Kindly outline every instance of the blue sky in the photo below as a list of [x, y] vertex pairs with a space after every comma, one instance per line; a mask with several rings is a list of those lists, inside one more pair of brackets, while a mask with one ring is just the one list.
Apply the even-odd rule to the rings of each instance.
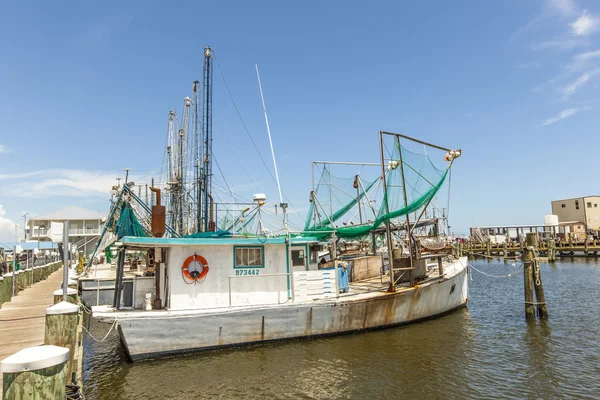
[[363, 2], [334, 1], [176, 2], [96, 2], [3, 2], [0, 17], [0, 163], [0, 240], [11, 240], [24, 212], [35, 215], [72, 205], [108, 212], [108, 191], [124, 167], [132, 168], [133, 181], [142, 182], [160, 175], [169, 109], [182, 109], [183, 97], [190, 95], [192, 81], [202, 77], [202, 48], [209, 44], [216, 52], [213, 126], [216, 156], [230, 185], [242, 196], [249, 197], [256, 191], [243, 169], [269, 198], [276, 200], [277, 188], [249, 140], [220, 76], [222, 72], [250, 134], [270, 167], [270, 156], [254, 65], [259, 64], [284, 193], [303, 217], [308, 205], [312, 160], [377, 161], [378, 154], [377, 133], [380, 129], [401, 132], [463, 151], [463, 156], [453, 166], [451, 221], [454, 232], [465, 232], [472, 225], [541, 223], [553, 199], [598, 194], [596, 179], [599, 163], [600, 4], [594, 1], [543, 0], [488, 2], [475, 1]]

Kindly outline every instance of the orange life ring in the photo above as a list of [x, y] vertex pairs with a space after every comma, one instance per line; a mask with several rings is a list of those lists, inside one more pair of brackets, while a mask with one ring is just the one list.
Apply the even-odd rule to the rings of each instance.
[[[189, 256], [184, 262], [182, 268], [182, 272], [185, 277], [190, 280], [200, 280], [204, 279], [207, 275], [209, 271], [208, 263], [205, 258], [199, 255], [194, 254], [193, 256]], [[192, 268], [190, 271], [189, 265], [194, 261], [198, 263], [203, 267], [201, 271], [196, 268]]]

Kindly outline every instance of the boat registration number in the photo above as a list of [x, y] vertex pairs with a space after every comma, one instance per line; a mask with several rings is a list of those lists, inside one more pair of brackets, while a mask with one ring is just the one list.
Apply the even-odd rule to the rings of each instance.
[[236, 276], [240, 276], [245, 275], [243, 276], [252, 275], [259, 275], [260, 270], [256, 269], [239, 269], [234, 272], [236, 272]]

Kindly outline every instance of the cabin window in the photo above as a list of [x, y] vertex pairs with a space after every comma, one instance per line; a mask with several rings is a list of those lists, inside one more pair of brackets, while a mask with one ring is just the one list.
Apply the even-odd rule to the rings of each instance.
[[305, 253], [305, 249], [292, 249], [291, 251], [292, 265], [294, 267], [298, 267], [305, 266], [305, 259], [306, 255]]
[[564, 203], [562, 203], [561, 206], [561, 208], [566, 208], [566, 204]]
[[587, 208], [592, 208], [592, 203], [591, 202], [587, 202]]
[[597, 207], [597, 203], [594, 203], [594, 207], [596, 208]]
[[264, 268], [264, 248], [260, 246], [241, 247], [235, 246], [234, 249], [234, 268]]
[[575, 207], [577, 211], [579, 208], [579, 203], [576, 199], [575, 203]]

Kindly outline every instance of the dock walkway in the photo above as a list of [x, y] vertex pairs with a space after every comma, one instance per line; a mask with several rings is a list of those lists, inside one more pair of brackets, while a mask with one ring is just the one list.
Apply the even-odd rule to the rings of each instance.
[[[46, 279], [36, 283], [22, 290], [8, 302], [3, 304], [0, 310], [0, 361], [24, 348], [42, 345], [44, 341], [45, 325], [45, 312], [47, 307], [53, 305], [53, 292], [60, 288], [63, 275], [62, 266]], [[0, 398], [2, 394], [2, 376], [0, 372]]]

